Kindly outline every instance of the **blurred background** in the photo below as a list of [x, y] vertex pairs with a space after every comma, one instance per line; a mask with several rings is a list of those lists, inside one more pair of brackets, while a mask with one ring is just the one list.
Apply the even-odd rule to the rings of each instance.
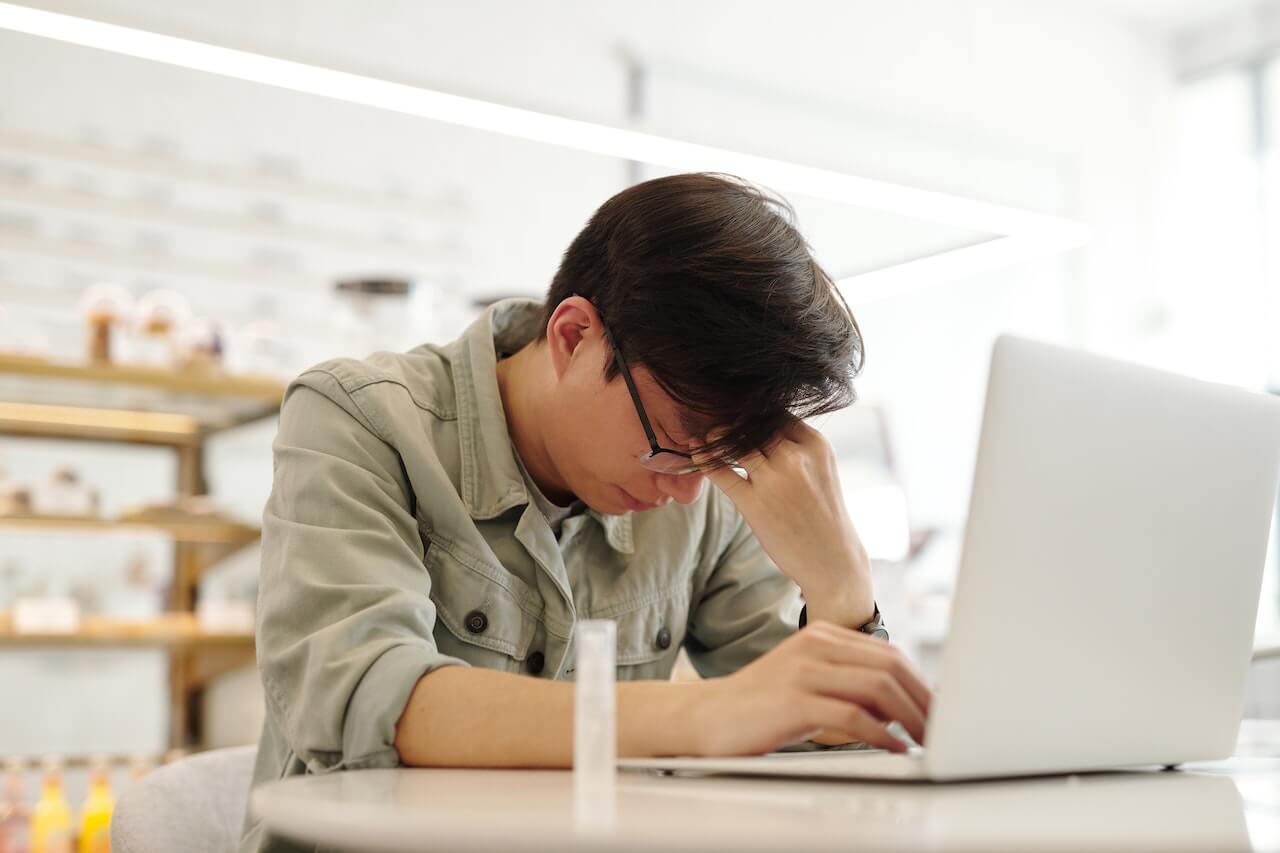
[[[932, 673], [946, 625], [976, 447], [990, 346], [999, 332], [1020, 333], [1262, 391], [1280, 387], [1277, 278], [1280, 118], [1280, 4], [1235, 0], [934, 0], [831, 2], [406, 2], [66, 0], [0, 7], [0, 748], [34, 797], [37, 760], [52, 753], [65, 763], [72, 801], [83, 799], [91, 756], [101, 755], [119, 780], [170, 753], [256, 741], [262, 712], [251, 642], [259, 517], [271, 483], [270, 446], [283, 383], [317, 360], [450, 340], [494, 298], [543, 294], [562, 252], [599, 203], [633, 182], [679, 169], [618, 149], [587, 151], [565, 122], [536, 139], [270, 85], [15, 30], [13, 9], [37, 9], [202, 42], [539, 113], [715, 147], [729, 172], [735, 151], [888, 183], [900, 205], [772, 185], [796, 205], [799, 227], [851, 301], [868, 345], [857, 405], [818, 423], [840, 451], [849, 508], [873, 555], [880, 603], [895, 637]], [[1023, 249], [972, 266], [947, 253], [999, 239], [984, 205], [999, 205]], [[1260, 644], [1280, 627], [1280, 587], [1271, 555], [1257, 626]], [[1043, 222], [1087, 227], [1088, 241], [1056, 243], [1032, 233]]]

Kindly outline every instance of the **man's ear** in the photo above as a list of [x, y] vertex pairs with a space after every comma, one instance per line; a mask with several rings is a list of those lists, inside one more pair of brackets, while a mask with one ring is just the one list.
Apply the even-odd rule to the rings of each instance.
[[582, 347], [583, 342], [603, 339], [603, 328], [600, 318], [591, 302], [580, 296], [571, 296], [562, 301], [553, 312], [548, 321], [546, 334], [552, 365], [558, 380], [563, 378], [576, 357], [580, 360], [586, 351]]

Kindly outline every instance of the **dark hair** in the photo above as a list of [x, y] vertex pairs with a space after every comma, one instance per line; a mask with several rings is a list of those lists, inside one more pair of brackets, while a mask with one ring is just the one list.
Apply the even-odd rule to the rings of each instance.
[[[720, 463], [769, 446], [789, 421], [841, 409], [857, 399], [851, 382], [863, 366], [863, 341], [853, 314], [829, 275], [819, 266], [795, 225], [795, 211], [787, 201], [731, 175], [696, 173], [657, 178], [632, 186], [604, 202], [569, 246], [548, 291], [540, 335], [544, 338], [551, 315], [563, 300], [576, 294], [591, 300], [630, 366], [644, 366], [681, 409], [682, 429], [697, 437], [716, 427], [726, 433], [704, 450]], [[618, 377], [617, 365], [609, 358], [604, 369], [606, 382]]]

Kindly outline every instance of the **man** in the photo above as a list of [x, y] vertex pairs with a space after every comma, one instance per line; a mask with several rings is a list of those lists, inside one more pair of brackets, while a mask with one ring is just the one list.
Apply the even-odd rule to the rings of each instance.
[[[931, 696], [912, 666], [883, 637], [866, 553], [843, 505], [833, 451], [802, 418], [848, 405], [862, 360], [862, 337], [846, 305], [794, 226], [791, 206], [735, 178], [688, 173], [649, 181], [621, 192], [602, 205], [567, 250], [545, 301], [506, 300], [493, 306], [453, 344], [324, 363], [302, 374], [288, 389], [275, 446], [274, 484], [265, 515], [257, 648], [267, 707], [254, 784], [294, 774], [389, 766], [568, 767], [572, 760], [573, 623], [584, 618], [617, 621], [618, 751], [621, 756], [750, 754], [812, 737], [826, 744], [857, 740], [899, 751], [906, 748], [884, 728], [895, 719], [921, 740]], [[705, 680], [679, 684], [668, 679], [681, 647]], [[241, 850], [271, 845], [251, 822]]]

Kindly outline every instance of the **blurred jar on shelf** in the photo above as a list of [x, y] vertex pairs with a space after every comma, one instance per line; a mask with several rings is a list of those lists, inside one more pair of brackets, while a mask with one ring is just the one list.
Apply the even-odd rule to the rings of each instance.
[[0, 457], [0, 516], [28, 515], [32, 512], [32, 498], [30, 485], [11, 478], [8, 469]]
[[13, 557], [7, 557], [0, 564], [0, 614], [12, 608], [13, 604], [19, 596], [22, 577], [20, 565], [17, 559]]
[[223, 633], [253, 633], [255, 626], [255, 608], [253, 602], [221, 595], [209, 597], [203, 597], [197, 602], [196, 609], [197, 621], [202, 631], [212, 634]]
[[224, 341], [220, 328], [215, 322], [206, 318], [196, 318], [187, 324], [176, 336], [177, 365], [179, 369], [206, 372], [216, 371], [222, 368]]
[[127, 352], [122, 354], [120, 361], [158, 367], [173, 367], [178, 364], [178, 336], [191, 320], [191, 309], [186, 299], [175, 291], [164, 289], [154, 289], [143, 295], [135, 305], [132, 325], [127, 340]]
[[46, 482], [40, 485], [33, 491], [31, 510], [37, 514], [64, 516], [89, 517], [97, 517], [99, 513], [99, 498], [98, 491], [84, 483], [78, 470], [68, 464], [55, 468]]
[[82, 612], [79, 602], [71, 595], [68, 582], [62, 578], [43, 583], [33, 584], [13, 601], [8, 621], [10, 629], [16, 633], [74, 633], [81, 626]]
[[26, 853], [29, 849], [30, 810], [26, 802], [25, 791], [26, 767], [20, 759], [12, 758], [6, 762], [4, 788], [0, 800], [0, 853]]
[[119, 336], [119, 331], [127, 326], [133, 306], [132, 295], [121, 285], [109, 282], [103, 282], [91, 286], [85, 290], [80, 301], [80, 311], [85, 322], [86, 344], [85, 355], [90, 362], [109, 363], [118, 356], [116, 340]]
[[146, 551], [139, 549], [132, 552], [125, 561], [122, 572], [102, 591], [99, 600], [99, 612], [117, 619], [136, 621], [144, 621], [157, 618], [163, 610], [165, 588], [162, 584], [160, 572], [152, 567], [151, 561]]
[[379, 350], [402, 351], [417, 345], [429, 337], [427, 332], [434, 302], [434, 289], [426, 283], [395, 276], [371, 276], [339, 280], [334, 287], [335, 307], [330, 320], [330, 330], [326, 343], [331, 349], [319, 357], [346, 356], [362, 359]]
[[270, 320], [253, 320], [233, 330], [226, 351], [224, 366], [231, 373], [260, 375], [290, 378], [306, 365], [299, 363], [299, 356], [295, 348], [276, 323]]

